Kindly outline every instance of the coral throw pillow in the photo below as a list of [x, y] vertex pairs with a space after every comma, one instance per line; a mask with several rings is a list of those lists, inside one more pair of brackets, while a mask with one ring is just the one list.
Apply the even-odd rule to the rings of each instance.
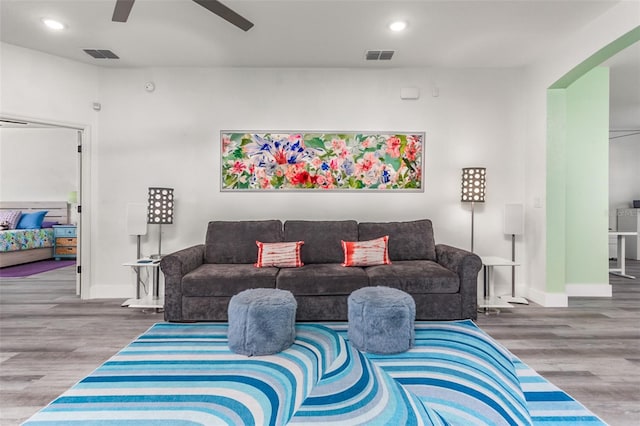
[[388, 254], [388, 236], [384, 236], [373, 240], [365, 241], [349, 242], [341, 241], [344, 253], [344, 262], [341, 266], [370, 266], [391, 264]]
[[300, 250], [305, 241], [270, 243], [264, 243], [259, 241], [255, 241], [258, 247], [258, 258], [255, 264], [256, 267], [280, 267], [284, 268], [291, 267], [299, 267], [303, 266], [301, 259]]

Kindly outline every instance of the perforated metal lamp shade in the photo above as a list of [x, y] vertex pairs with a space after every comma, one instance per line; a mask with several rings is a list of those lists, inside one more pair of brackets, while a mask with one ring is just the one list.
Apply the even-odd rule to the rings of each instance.
[[147, 224], [172, 224], [173, 222], [174, 205], [173, 192], [173, 188], [163, 188], [151, 187], [149, 189], [148, 202], [148, 213]]
[[462, 175], [461, 200], [463, 202], [485, 202], [486, 176], [486, 168], [476, 167], [471, 167], [469, 168], [462, 168]]
[[161, 258], [162, 256], [161, 248], [162, 236], [162, 224], [173, 224], [174, 208], [174, 203], [173, 188], [167, 188], [149, 187], [148, 206], [147, 224], [159, 224], [159, 234], [158, 251], [157, 255], [152, 255], [151, 258]]
[[468, 168], [462, 168], [461, 202], [471, 202], [471, 252], [474, 252], [474, 206], [475, 202], [485, 202], [486, 176], [486, 168], [478, 167], [470, 167]]

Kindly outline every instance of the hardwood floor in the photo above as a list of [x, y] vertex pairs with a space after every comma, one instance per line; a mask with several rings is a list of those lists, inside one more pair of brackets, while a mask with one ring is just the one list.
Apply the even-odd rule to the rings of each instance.
[[[0, 279], [0, 425], [19, 424], [86, 375], [153, 324], [163, 320], [163, 315], [120, 307], [120, 299], [81, 301], [74, 295], [74, 272], [72, 267], [45, 273], [32, 278]], [[640, 279], [632, 280], [610, 276], [613, 289], [613, 298], [571, 298], [569, 308], [543, 308], [534, 304], [504, 310], [498, 315], [479, 315], [478, 325], [545, 377], [577, 399], [611, 425], [629, 426], [640, 424]], [[640, 277], [640, 261], [628, 261], [629, 274]]]
[[624, 426], [640, 425], [640, 261], [627, 260], [627, 273], [636, 277], [635, 280], [609, 275], [613, 293], [613, 298], [569, 298], [569, 308], [544, 308], [538, 305], [520, 305], [513, 309], [505, 309], [498, 315], [479, 315], [478, 325], [536, 371], [576, 399], [609, 424]]

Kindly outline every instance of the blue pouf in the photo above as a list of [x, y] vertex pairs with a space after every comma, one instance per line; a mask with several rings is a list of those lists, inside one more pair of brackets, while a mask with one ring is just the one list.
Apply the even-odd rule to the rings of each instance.
[[366, 287], [355, 291], [348, 297], [348, 339], [357, 350], [377, 354], [390, 354], [404, 352], [413, 346], [415, 338], [415, 302], [410, 295], [400, 290], [387, 287], [377, 286], [379, 287]]
[[295, 339], [295, 322], [297, 303], [291, 292], [277, 289], [260, 288], [246, 290], [239, 293], [231, 298], [228, 309], [228, 346], [233, 352], [249, 356], [275, 354], [291, 346]]

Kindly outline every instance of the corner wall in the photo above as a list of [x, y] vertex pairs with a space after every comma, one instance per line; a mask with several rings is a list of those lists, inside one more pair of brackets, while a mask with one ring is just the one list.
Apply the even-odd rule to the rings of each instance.
[[547, 206], [547, 293], [564, 293], [568, 295], [611, 296], [611, 288], [608, 282], [608, 237], [607, 233], [608, 185], [609, 77], [608, 68], [594, 68], [565, 89], [550, 89], [548, 97], [549, 117], [547, 155], [547, 195], [549, 202]]
[[569, 39], [559, 41], [555, 49], [547, 53], [544, 58], [525, 69], [524, 100], [526, 107], [526, 117], [525, 128], [526, 132], [525, 153], [527, 160], [525, 174], [525, 248], [529, 265], [525, 279], [529, 286], [529, 298], [544, 306], [568, 306], [567, 292], [547, 291], [547, 227], [546, 208], [554, 199], [547, 194], [547, 129], [548, 123], [547, 90], [563, 76], [607, 45], [640, 26], [640, 3], [625, 1], [617, 4], [600, 17], [579, 30]]

